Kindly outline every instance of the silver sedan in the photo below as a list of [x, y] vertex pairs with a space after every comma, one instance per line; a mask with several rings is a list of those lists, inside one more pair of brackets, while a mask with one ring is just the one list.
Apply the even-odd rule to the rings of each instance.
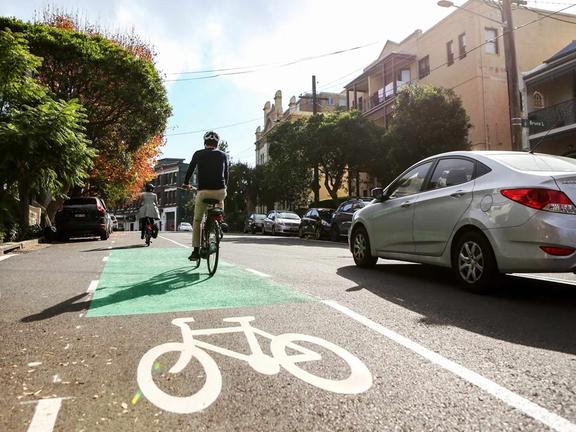
[[471, 291], [485, 292], [494, 287], [495, 276], [506, 273], [537, 272], [575, 272], [576, 266], [576, 160], [557, 156], [519, 152], [462, 151], [447, 153], [428, 158], [410, 167], [385, 189], [377, 188], [372, 191], [374, 202], [355, 213], [349, 235], [349, 243], [356, 265], [363, 267], [373, 267], [379, 257], [384, 258], [451, 267], [462, 284]]

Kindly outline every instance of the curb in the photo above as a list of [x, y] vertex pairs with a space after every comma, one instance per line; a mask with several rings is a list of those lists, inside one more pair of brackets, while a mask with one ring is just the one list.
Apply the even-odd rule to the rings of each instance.
[[8, 252], [13, 251], [17, 249], [24, 249], [28, 247], [36, 245], [43, 242], [44, 238], [37, 238], [39, 239], [28, 240], [19, 242], [0, 244], [0, 254], [4, 254]]

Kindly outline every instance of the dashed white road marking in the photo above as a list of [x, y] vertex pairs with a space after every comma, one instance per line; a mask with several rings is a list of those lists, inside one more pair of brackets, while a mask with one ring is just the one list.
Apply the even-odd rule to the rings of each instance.
[[92, 280], [90, 283], [89, 287], [88, 287], [86, 292], [89, 293], [93, 293], [96, 289], [98, 285], [99, 280]]
[[103, 257], [102, 261], [104, 262], [108, 261], [109, 257], [108, 256], [104, 256], [106, 257]]
[[252, 273], [261, 277], [267, 278], [271, 277], [270, 275], [266, 274], [250, 268], [246, 268], [246, 270]]
[[27, 432], [50, 432], [53, 430], [62, 401], [63, 398], [55, 398], [51, 399], [43, 399], [38, 401], [32, 421], [28, 427]]
[[576, 285], [576, 280], [572, 280], [543, 276], [532, 274], [511, 274], [510, 276], [533, 279], [538, 280], [552, 282], [572, 285]]
[[167, 240], [179, 246], [189, 249], [192, 247], [190, 246], [188, 246], [173, 240], [166, 237], [162, 236], [159, 235], [160, 238]]
[[2, 261], [14, 256], [16, 256], [16, 254], [2, 254], [4, 255], [0, 255], [0, 261]]
[[324, 300], [323, 303], [335, 309], [380, 334], [401, 345], [437, 365], [460, 377], [527, 415], [555, 430], [561, 432], [576, 432], [576, 425], [556, 414], [551, 412], [529, 400], [470, 370], [399, 334], [331, 300]]

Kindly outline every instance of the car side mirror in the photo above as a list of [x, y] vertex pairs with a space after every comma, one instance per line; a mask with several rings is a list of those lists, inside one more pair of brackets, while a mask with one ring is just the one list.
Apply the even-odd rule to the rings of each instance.
[[371, 190], [371, 197], [379, 201], [383, 201], [385, 200], [384, 189], [382, 188], [375, 188]]

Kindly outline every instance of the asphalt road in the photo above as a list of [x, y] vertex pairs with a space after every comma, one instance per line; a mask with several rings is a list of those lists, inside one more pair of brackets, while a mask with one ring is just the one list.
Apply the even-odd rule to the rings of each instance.
[[345, 244], [271, 236], [227, 235], [222, 245], [220, 266], [214, 278], [207, 277], [205, 264], [193, 270], [187, 260], [190, 233], [163, 234], [145, 249], [136, 233], [116, 233], [107, 241], [78, 240], [0, 259], [0, 431], [171, 431], [386, 431], [540, 431], [545, 430], [576, 431], [576, 282], [573, 275], [537, 275], [558, 281], [509, 276], [495, 296], [478, 296], [462, 291], [444, 269], [381, 260], [374, 271], [356, 268]]

